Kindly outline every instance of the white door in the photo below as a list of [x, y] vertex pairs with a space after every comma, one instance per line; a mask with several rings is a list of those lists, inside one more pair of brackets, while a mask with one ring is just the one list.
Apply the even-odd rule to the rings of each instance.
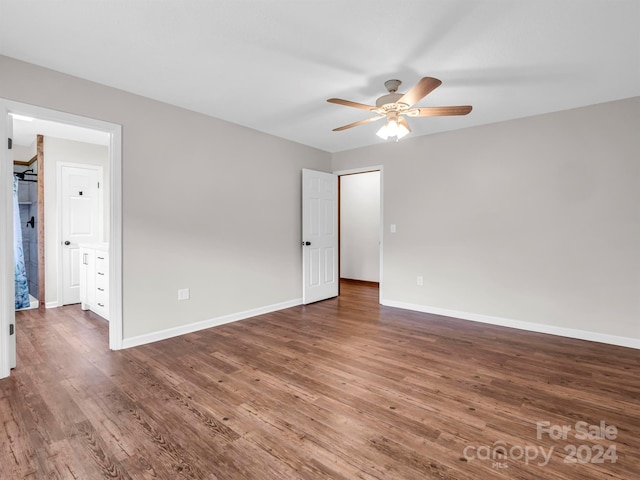
[[339, 292], [338, 265], [338, 179], [337, 175], [307, 169], [303, 169], [302, 174], [302, 237], [303, 259], [303, 303], [306, 304], [337, 296]]
[[99, 189], [102, 179], [102, 167], [61, 164], [59, 168], [60, 207], [61, 257], [61, 306], [80, 302], [80, 262], [79, 243], [97, 243], [101, 241], [102, 213], [101, 189]]

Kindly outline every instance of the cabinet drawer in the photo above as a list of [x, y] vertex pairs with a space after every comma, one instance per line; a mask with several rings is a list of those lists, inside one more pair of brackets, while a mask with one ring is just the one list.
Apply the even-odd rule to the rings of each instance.
[[95, 299], [97, 302], [100, 298], [101, 303], [105, 303], [108, 299], [108, 292], [107, 288], [99, 287], [100, 286], [96, 287], [95, 295]]
[[97, 289], [96, 292], [95, 301], [96, 305], [103, 307], [105, 307], [108, 305], [108, 301], [109, 297], [107, 292], [105, 290]]
[[101, 253], [97, 253], [96, 256], [95, 264], [96, 268], [96, 273], [106, 275], [108, 271], [108, 261], [106, 255], [105, 255]]
[[96, 288], [100, 288], [104, 290], [107, 290], [109, 285], [108, 277], [105, 275], [96, 274], [95, 281], [95, 286]]
[[98, 290], [97, 289], [96, 294], [95, 302], [91, 309], [96, 313], [101, 316], [108, 320], [109, 318], [109, 297], [107, 292]]

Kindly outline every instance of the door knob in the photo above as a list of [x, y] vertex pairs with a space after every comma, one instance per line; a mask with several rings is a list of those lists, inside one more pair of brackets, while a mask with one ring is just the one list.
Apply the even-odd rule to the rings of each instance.
[[70, 245], [71, 242], [67, 240], [68, 241], [63, 242], [65, 243], [63, 244], [67, 246]]
[[301, 245], [306, 246], [310, 246], [311, 244], [311, 242], [306, 241], [301, 243], [303, 244]]

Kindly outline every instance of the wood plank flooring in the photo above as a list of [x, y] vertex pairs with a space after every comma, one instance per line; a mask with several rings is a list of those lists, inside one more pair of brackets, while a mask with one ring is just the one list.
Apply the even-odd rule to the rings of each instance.
[[[509, 329], [379, 306], [375, 286], [343, 281], [340, 298], [289, 309], [144, 346], [116, 352], [108, 351], [107, 322], [77, 306], [17, 312], [18, 367], [9, 378], [0, 380], [0, 478], [59, 479], [457, 479], [640, 479], [640, 352], [636, 350]], [[564, 425], [571, 427], [564, 439], [536, 430], [540, 421], [554, 434]], [[575, 422], [583, 422], [594, 436], [583, 440]], [[616, 428], [605, 431], [609, 438], [594, 438], [602, 422]]]

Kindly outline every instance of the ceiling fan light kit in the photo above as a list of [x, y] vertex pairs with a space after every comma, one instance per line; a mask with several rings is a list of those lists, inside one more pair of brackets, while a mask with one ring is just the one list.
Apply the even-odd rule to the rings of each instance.
[[385, 82], [385, 86], [389, 93], [378, 98], [375, 106], [334, 98], [326, 100], [329, 102], [370, 111], [377, 114], [377, 116], [332, 129], [335, 131], [340, 131], [381, 119], [386, 118], [386, 124], [375, 133], [384, 140], [395, 137], [396, 142], [411, 132], [409, 125], [404, 116], [416, 117], [460, 115], [466, 115], [472, 110], [472, 106], [426, 107], [412, 107], [419, 101], [440, 85], [441, 81], [432, 77], [424, 77], [405, 94], [396, 93], [402, 82], [396, 79], [392, 79]]
[[377, 131], [376, 135], [382, 139], [386, 140], [391, 137], [396, 137], [396, 142], [408, 134], [411, 130], [408, 124], [404, 118], [398, 118], [398, 115], [390, 112], [387, 117], [388, 119], [385, 125], [384, 125]]

